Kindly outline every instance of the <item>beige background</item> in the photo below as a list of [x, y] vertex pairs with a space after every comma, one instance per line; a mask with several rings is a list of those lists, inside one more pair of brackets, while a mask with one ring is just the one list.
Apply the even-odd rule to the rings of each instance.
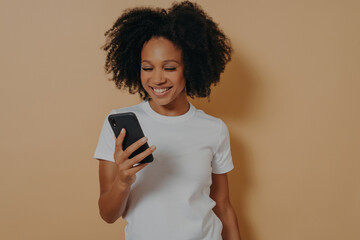
[[[307, 0], [231, 1], [197, 0], [232, 39], [234, 50], [233, 60], [227, 67], [220, 84], [214, 89], [210, 104], [205, 101], [192, 101], [195, 106], [223, 119], [229, 127], [235, 168], [229, 175], [231, 200], [237, 213], [243, 239], [252, 240], [277, 240], [360, 239], [359, 145], [360, 137], [359, 125], [360, 119], [359, 97], [360, 85], [360, 1], [333, 1]], [[0, 0], [0, 102], [1, 106], [0, 235], [0, 239], [123, 239], [124, 220], [119, 220], [111, 225], [102, 221], [98, 213], [97, 201], [99, 193], [98, 174], [98, 162], [92, 158], [104, 118], [112, 109], [137, 104], [140, 99], [116, 88], [113, 83], [108, 81], [103, 70], [105, 55], [99, 48], [104, 42], [104, 33], [125, 8], [144, 5], [168, 7], [172, 1], [161, 1], [156, 5], [151, 1], [99, 1], [50, 1]]]

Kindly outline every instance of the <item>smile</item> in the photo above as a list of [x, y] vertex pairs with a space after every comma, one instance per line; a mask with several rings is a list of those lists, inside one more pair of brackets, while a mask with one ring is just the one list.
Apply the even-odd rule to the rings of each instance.
[[169, 90], [173, 87], [163, 88], [156, 88], [150, 87], [155, 95], [158, 96], [163, 96], [169, 92]]

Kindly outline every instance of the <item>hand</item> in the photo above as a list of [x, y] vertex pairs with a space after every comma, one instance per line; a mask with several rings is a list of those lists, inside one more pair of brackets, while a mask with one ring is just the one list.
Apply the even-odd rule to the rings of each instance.
[[124, 150], [123, 149], [123, 141], [125, 137], [126, 131], [123, 127], [123, 129], [115, 140], [115, 151], [114, 156], [115, 162], [118, 166], [118, 178], [121, 183], [126, 187], [130, 187], [134, 183], [136, 179], [136, 173], [148, 165], [150, 163], [143, 163], [134, 167], [132, 166], [141, 161], [153, 152], [156, 148], [154, 145], [149, 148], [130, 159], [129, 160], [129, 156], [141, 146], [147, 142], [147, 138], [144, 137], [135, 142]]

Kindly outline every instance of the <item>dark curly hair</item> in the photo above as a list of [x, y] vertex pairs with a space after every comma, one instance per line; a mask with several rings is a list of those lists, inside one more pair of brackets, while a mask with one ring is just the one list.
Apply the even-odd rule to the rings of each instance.
[[209, 97], [211, 91], [210, 86], [219, 82], [220, 74], [224, 71], [226, 63], [230, 61], [232, 49], [230, 41], [214, 21], [204, 12], [200, 6], [189, 1], [184, 1], [180, 3], [174, 2], [171, 7], [166, 10], [161, 8], [137, 7], [128, 9], [119, 17], [111, 28], [105, 32], [106, 42], [101, 48], [107, 52], [105, 67], [105, 73], [114, 73], [110, 81], [115, 81], [117, 89], [127, 88], [131, 94], [138, 93], [142, 99], [147, 99], [149, 96], [142, 86], [140, 77], [141, 59], [141, 53], [144, 43], [155, 37], [163, 37], [171, 41], [177, 47], [182, 50], [182, 55], [184, 63], [184, 77], [186, 81], [186, 94], [192, 98], [197, 97]]

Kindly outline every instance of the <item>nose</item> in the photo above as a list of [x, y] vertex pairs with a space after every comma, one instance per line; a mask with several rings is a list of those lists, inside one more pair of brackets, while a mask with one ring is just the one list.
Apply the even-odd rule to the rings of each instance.
[[155, 70], [152, 78], [152, 82], [157, 85], [159, 85], [165, 82], [166, 82], [166, 80], [163, 74], [163, 71], [161, 70]]

